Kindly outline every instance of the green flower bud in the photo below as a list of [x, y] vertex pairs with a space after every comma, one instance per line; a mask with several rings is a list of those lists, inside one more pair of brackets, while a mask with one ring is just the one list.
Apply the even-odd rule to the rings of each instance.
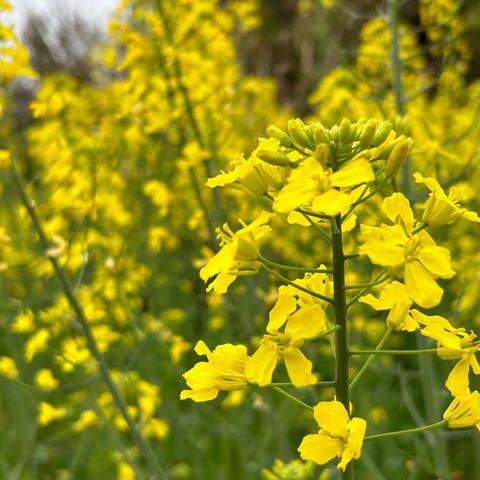
[[313, 137], [315, 142], [319, 144], [324, 143], [328, 145], [330, 140], [327, 132], [321, 123], [317, 123], [314, 128], [313, 131]]
[[383, 143], [389, 134], [393, 127], [393, 124], [389, 121], [384, 121], [379, 127], [376, 131], [371, 143], [374, 147], [376, 147]]
[[368, 148], [371, 144], [375, 134], [377, 126], [377, 122], [373, 119], [369, 119], [366, 123], [359, 138], [360, 148]]
[[280, 152], [276, 151], [265, 150], [261, 150], [256, 153], [258, 158], [267, 163], [271, 165], [283, 167], [291, 166], [292, 163], [287, 156]]
[[288, 123], [288, 130], [291, 137], [295, 143], [301, 147], [308, 148], [312, 150], [316, 147], [310, 139], [308, 135], [305, 130], [305, 127], [302, 121], [298, 119], [295, 120], [290, 120]]
[[278, 140], [283, 147], [289, 148], [292, 146], [292, 142], [290, 137], [282, 130], [274, 125], [271, 125], [267, 127], [266, 131], [269, 136]]
[[395, 176], [400, 169], [408, 153], [409, 149], [409, 143], [407, 138], [402, 135], [395, 142], [395, 144], [386, 162], [386, 172], [388, 175]]
[[327, 167], [327, 163], [329, 151], [329, 147], [324, 143], [318, 145], [317, 146], [314, 153], [314, 158], [320, 162], [325, 168]]
[[349, 143], [350, 140], [352, 135], [352, 126], [349, 120], [345, 118], [343, 118], [340, 124], [339, 133], [339, 138], [340, 142], [344, 144]]

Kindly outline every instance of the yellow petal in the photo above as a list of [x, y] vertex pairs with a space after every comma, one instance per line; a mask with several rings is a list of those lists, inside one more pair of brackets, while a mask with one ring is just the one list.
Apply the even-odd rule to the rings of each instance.
[[408, 200], [403, 194], [397, 192], [389, 197], [385, 198], [382, 205], [382, 209], [390, 220], [394, 223], [400, 224], [406, 233], [410, 233], [413, 227], [414, 219], [413, 213]]
[[371, 241], [360, 246], [359, 251], [360, 255], [367, 255], [373, 264], [384, 266], [394, 266], [402, 264], [405, 260], [404, 255], [404, 248], [400, 246], [381, 241]]
[[350, 419], [344, 405], [338, 401], [328, 401], [324, 402], [319, 402], [314, 408], [314, 416], [319, 426], [331, 435], [339, 437], [346, 437], [348, 432], [347, 430], [347, 426]]
[[312, 374], [312, 364], [297, 347], [289, 346], [282, 351], [282, 353], [289, 377], [292, 383], [297, 387], [302, 387], [316, 384], [317, 380], [316, 376]]
[[312, 202], [312, 208], [314, 211], [323, 213], [332, 216], [342, 213], [346, 213], [354, 201], [353, 197], [333, 188], [315, 197]]
[[369, 161], [365, 159], [359, 159], [348, 162], [337, 171], [330, 176], [332, 186], [336, 187], [347, 188], [366, 182], [373, 181], [375, 177], [374, 173]]
[[341, 455], [343, 447], [343, 443], [341, 440], [334, 438], [323, 432], [318, 432], [320, 433], [305, 436], [302, 441], [298, 449], [300, 456], [303, 460], [310, 460], [318, 464], [323, 465], [332, 459]]
[[269, 314], [269, 321], [267, 327], [267, 331], [269, 332], [280, 329], [287, 319], [289, 315], [295, 311], [297, 303], [297, 301], [295, 297], [291, 295], [284, 295], [280, 294], [277, 301], [272, 309]]
[[445, 384], [446, 388], [451, 392], [454, 397], [463, 397], [469, 393], [469, 380], [470, 360], [468, 355], [465, 355], [455, 366], [450, 373]]
[[409, 297], [420, 306], [426, 308], [431, 308], [439, 304], [443, 295], [443, 289], [439, 286], [421, 263], [417, 261], [406, 263], [405, 268], [405, 284]]
[[353, 459], [358, 459], [360, 456], [366, 429], [366, 420], [356, 417], [351, 420], [348, 427], [349, 434], [346, 446], [342, 453], [341, 460], [337, 466], [340, 470], [344, 471], [347, 464]]
[[204, 402], [212, 400], [218, 396], [218, 389], [212, 388], [207, 389], [195, 390], [183, 390], [180, 395], [181, 400], [187, 399], [191, 399], [196, 402]]
[[245, 374], [249, 382], [256, 383], [262, 387], [271, 383], [273, 372], [275, 369], [277, 363], [278, 351], [277, 344], [269, 340], [264, 339], [257, 350], [249, 359], [246, 365]]
[[443, 278], [452, 278], [455, 274], [451, 267], [449, 250], [443, 247], [435, 246], [428, 246], [421, 248], [417, 256], [417, 258], [431, 274]]
[[288, 319], [287, 324], [285, 328], [285, 332], [290, 339], [294, 341], [302, 339], [306, 339], [314, 337], [326, 329], [326, 316], [324, 311], [319, 304], [308, 304], [304, 305]]

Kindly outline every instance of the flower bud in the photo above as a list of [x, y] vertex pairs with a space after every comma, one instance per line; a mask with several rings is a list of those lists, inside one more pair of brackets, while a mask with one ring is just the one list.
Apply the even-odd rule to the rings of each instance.
[[256, 153], [258, 158], [267, 163], [271, 165], [283, 167], [291, 166], [292, 163], [287, 156], [280, 152], [276, 151], [265, 150], [261, 150]]
[[266, 131], [269, 136], [278, 140], [282, 146], [288, 148], [292, 146], [292, 142], [290, 137], [282, 130], [274, 125], [271, 125], [267, 127]]
[[317, 123], [314, 128], [313, 131], [313, 137], [315, 142], [321, 144], [319, 143], [324, 143], [328, 145], [330, 140], [327, 132], [321, 123]]
[[359, 138], [360, 148], [368, 148], [371, 144], [376, 131], [377, 126], [377, 122], [373, 119], [369, 119], [366, 123]]
[[396, 141], [394, 146], [386, 162], [386, 171], [388, 175], [395, 176], [400, 169], [408, 153], [409, 149], [409, 142], [405, 136], [400, 136]]
[[294, 120], [290, 120], [288, 123], [288, 127], [289, 133], [294, 142], [300, 146], [306, 148], [313, 150], [315, 147], [314, 143], [311, 141], [308, 135], [305, 130], [305, 127], [302, 121], [298, 119]]
[[322, 143], [318, 145], [317, 146], [314, 153], [314, 158], [326, 168], [327, 166], [327, 162], [328, 158], [329, 150], [328, 146], [324, 143]]
[[340, 142], [345, 144], [349, 142], [351, 138], [352, 130], [352, 126], [349, 120], [345, 118], [343, 118], [340, 124], [339, 133], [339, 138]]
[[376, 147], [383, 143], [391, 131], [393, 127], [392, 123], [389, 121], [384, 121], [379, 127], [376, 131], [371, 143], [374, 147]]

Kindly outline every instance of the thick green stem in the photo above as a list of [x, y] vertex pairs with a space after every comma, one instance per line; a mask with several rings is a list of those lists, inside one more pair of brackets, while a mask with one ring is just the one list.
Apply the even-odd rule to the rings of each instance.
[[[348, 337], [347, 314], [347, 309], [345, 293], [345, 259], [343, 250], [342, 227], [341, 215], [331, 218], [332, 234], [332, 249], [334, 293], [333, 306], [335, 321], [335, 326], [339, 327], [335, 334], [335, 369], [336, 391], [336, 399], [342, 403], [348, 412], [350, 411], [349, 396], [349, 380], [348, 376], [349, 372]], [[343, 480], [353, 480], [353, 472], [352, 463], [349, 463], [342, 475]]]

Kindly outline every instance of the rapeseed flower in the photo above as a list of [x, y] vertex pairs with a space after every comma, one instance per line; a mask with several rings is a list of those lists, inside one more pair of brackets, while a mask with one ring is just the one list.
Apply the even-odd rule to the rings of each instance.
[[329, 401], [327, 402], [319, 402], [314, 408], [314, 416], [320, 428], [319, 433], [308, 435], [303, 439], [298, 449], [300, 453], [301, 458], [305, 460], [310, 460], [318, 464], [324, 464], [336, 457], [341, 458], [337, 468], [344, 471], [347, 464], [353, 459], [358, 459], [360, 456], [366, 429], [366, 421], [358, 417], [350, 418], [346, 409], [342, 403], [337, 401]]
[[384, 199], [382, 209], [386, 215], [394, 224], [390, 226], [383, 224], [379, 227], [373, 227], [362, 225], [362, 233], [367, 239], [360, 247], [359, 252], [368, 256], [372, 263], [389, 268], [394, 275], [404, 279], [407, 295], [416, 303], [425, 308], [430, 308], [439, 304], [443, 295], [443, 290], [434, 279], [439, 278], [452, 278], [455, 274], [451, 267], [449, 250], [443, 247], [437, 246], [429, 234], [423, 230], [415, 232], [413, 212], [406, 197], [400, 193], [395, 193], [391, 196]]
[[183, 374], [187, 384], [191, 390], [183, 390], [180, 396], [181, 400], [189, 398], [197, 402], [204, 402], [216, 398], [220, 390], [241, 390], [246, 388], [247, 382], [245, 375], [245, 368], [248, 358], [247, 352], [246, 348], [242, 345], [223, 344], [216, 347], [212, 352], [203, 341], [198, 341], [195, 347], [195, 352], [199, 355], [207, 355], [207, 361], [199, 362], [191, 369]]
[[241, 221], [243, 228], [234, 233], [226, 223], [223, 227], [223, 230], [217, 229], [218, 237], [222, 246], [221, 250], [209, 260], [209, 261], [200, 271], [200, 277], [206, 282], [211, 278], [216, 276], [215, 280], [211, 282], [207, 288], [207, 292], [213, 290], [219, 294], [224, 294], [233, 281], [240, 275], [249, 275], [257, 273], [261, 266], [261, 262], [258, 261], [260, 253], [259, 244], [269, 233], [271, 229], [267, 224], [272, 215], [266, 212], [262, 212], [256, 220], [248, 225]]

